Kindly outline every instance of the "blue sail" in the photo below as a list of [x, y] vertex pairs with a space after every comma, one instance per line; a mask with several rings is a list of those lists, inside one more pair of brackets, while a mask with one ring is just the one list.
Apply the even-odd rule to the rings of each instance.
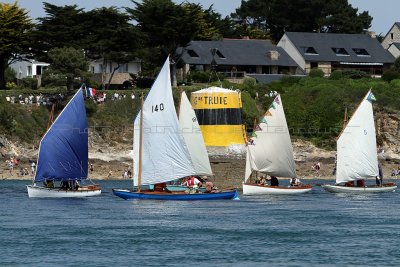
[[87, 178], [88, 168], [88, 137], [86, 113], [84, 100], [82, 91], [78, 90], [45, 134], [40, 143], [37, 167], [35, 178], [36, 182], [42, 181], [46, 179], [57, 180], [67, 180], [74, 179], [78, 180]]

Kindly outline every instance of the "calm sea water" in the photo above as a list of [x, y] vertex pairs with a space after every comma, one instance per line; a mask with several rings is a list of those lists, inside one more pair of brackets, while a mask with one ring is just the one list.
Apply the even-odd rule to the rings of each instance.
[[318, 186], [310, 193], [298, 196], [264, 197], [241, 197], [240, 201], [225, 200], [221, 201], [178, 202], [162, 201], [125, 201], [113, 195], [110, 188], [130, 188], [130, 181], [100, 181], [104, 193], [98, 197], [79, 199], [29, 199], [25, 187], [28, 181], [0, 181], [0, 266], [212, 266], [400, 266], [400, 200], [398, 192], [391, 193], [351, 196], [328, 193]]

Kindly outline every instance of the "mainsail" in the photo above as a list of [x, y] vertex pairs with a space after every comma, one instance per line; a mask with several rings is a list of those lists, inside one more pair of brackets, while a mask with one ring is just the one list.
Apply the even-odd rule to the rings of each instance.
[[78, 90], [48, 130], [40, 142], [37, 168], [34, 181], [39, 182], [47, 179], [54, 180], [86, 179], [88, 168], [88, 137], [86, 113], [85, 105], [82, 91]]
[[181, 97], [179, 112], [179, 121], [182, 131], [183, 136], [185, 140], [195, 171], [197, 175], [212, 175], [212, 172], [210, 164], [208, 155], [200, 127], [195, 113], [190, 102], [187, 97], [185, 92], [182, 92]]
[[161, 70], [144, 102], [143, 109], [143, 122], [142, 137], [143, 143], [140, 145], [140, 111], [134, 122], [134, 185], [138, 185], [139, 148], [142, 144], [142, 176], [139, 182], [143, 185], [165, 182], [196, 174], [191, 159], [191, 158], [181, 131], [175, 109], [172, 93], [170, 74], [169, 58], [167, 58]]
[[269, 109], [265, 114], [260, 123], [254, 130], [252, 138], [252, 143], [249, 143], [247, 147], [245, 182], [250, 176], [252, 171], [259, 171], [273, 176], [284, 177], [296, 177], [296, 168], [293, 155], [293, 150], [291, 142], [290, 135], [285, 116], [283, 106], [280, 96], [278, 94], [272, 103]]
[[337, 141], [337, 164], [336, 183], [339, 183], [374, 177], [378, 176], [378, 165], [376, 141], [376, 136], [372, 105], [371, 101], [376, 99], [375, 98], [370, 90], [360, 104], [341, 134]]

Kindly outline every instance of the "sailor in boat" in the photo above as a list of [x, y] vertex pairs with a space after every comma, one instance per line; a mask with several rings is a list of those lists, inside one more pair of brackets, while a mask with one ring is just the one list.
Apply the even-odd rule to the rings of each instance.
[[292, 178], [291, 178], [290, 182], [290, 186], [300, 186], [301, 184], [301, 182], [299, 178], [295, 177], [294, 177]]
[[365, 187], [365, 180], [361, 179], [360, 179], [356, 181], [357, 187]]
[[166, 192], [171, 193], [170, 189], [169, 191], [167, 187], [167, 183], [163, 182], [164, 183], [158, 183], [154, 185], [154, 192]]
[[264, 175], [261, 175], [261, 176], [257, 178], [256, 183], [258, 184], [265, 185], [269, 184], [267, 182], [267, 180]]
[[54, 188], [54, 181], [52, 180], [44, 180], [43, 183], [44, 187], [49, 188]]
[[277, 177], [275, 176], [271, 176], [270, 179], [270, 185], [273, 186], [279, 186], [279, 181]]
[[199, 191], [198, 188], [201, 187], [202, 183], [198, 178], [194, 176], [190, 176], [183, 184], [180, 185], [185, 186], [187, 186], [189, 189], [189, 193], [195, 193]]

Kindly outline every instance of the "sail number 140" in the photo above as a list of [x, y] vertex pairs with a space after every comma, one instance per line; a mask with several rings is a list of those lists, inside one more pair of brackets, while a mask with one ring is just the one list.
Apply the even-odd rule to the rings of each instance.
[[158, 104], [154, 106], [152, 106], [152, 112], [154, 112], [163, 111], [164, 109], [164, 105], [165, 104], [162, 103]]

